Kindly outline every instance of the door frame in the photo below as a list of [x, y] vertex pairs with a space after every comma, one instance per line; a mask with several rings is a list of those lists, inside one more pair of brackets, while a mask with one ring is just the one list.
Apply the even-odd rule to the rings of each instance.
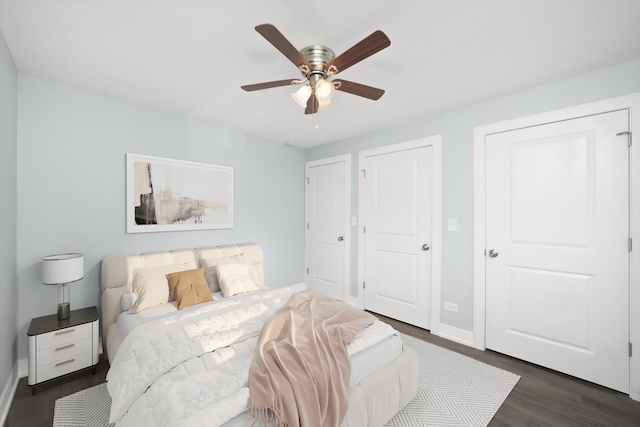
[[431, 320], [431, 333], [439, 336], [440, 324], [441, 274], [441, 259], [442, 255], [441, 234], [441, 196], [442, 176], [441, 165], [442, 157], [441, 150], [442, 140], [441, 135], [436, 135], [365, 150], [359, 151], [358, 192], [358, 274], [357, 295], [358, 307], [364, 310], [364, 290], [363, 285], [365, 272], [364, 267], [365, 236], [363, 230], [365, 206], [365, 182], [363, 173], [366, 157], [431, 146], [433, 148], [432, 181], [433, 188], [432, 197], [432, 241], [431, 245], [432, 255], [430, 316]]
[[[492, 134], [603, 113], [629, 108], [630, 130], [640, 135], [640, 93], [628, 95], [591, 103], [490, 124], [474, 128], [474, 265], [474, 297], [473, 344], [476, 349], [486, 350], [486, 322], [486, 270], [485, 266], [486, 226], [485, 138]], [[629, 167], [630, 173], [630, 235], [635, 241], [636, 249], [630, 252], [629, 291], [629, 319], [630, 343], [635, 348], [630, 359], [630, 397], [635, 400], [640, 400], [640, 233], [640, 197], [633, 197], [640, 187], [640, 149], [637, 142], [630, 147]]]
[[344, 283], [344, 302], [349, 302], [351, 298], [350, 294], [351, 248], [351, 227], [350, 223], [351, 211], [351, 153], [305, 162], [305, 223], [304, 227], [305, 233], [305, 266], [306, 270], [305, 277], [305, 289], [309, 289], [308, 276], [309, 260], [308, 262], [309, 244], [309, 231], [308, 227], [309, 219], [309, 205], [310, 201], [308, 193], [307, 183], [309, 176], [309, 168], [314, 167], [321, 166], [344, 162], [345, 163], [344, 190], [344, 219], [345, 223], [344, 236], [345, 241], [344, 260], [344, 275], [343, 279]]

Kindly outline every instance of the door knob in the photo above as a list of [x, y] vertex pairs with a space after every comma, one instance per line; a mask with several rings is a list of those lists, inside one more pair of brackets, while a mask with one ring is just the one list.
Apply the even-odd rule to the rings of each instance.
[[424, 251], [428, 251], [430, 248], [431, 247], [427, 244], [423, 244], [422, 246], [422, 250]]
[[498, 257], [499, 253], [496, 251], [492, 249], [489, 252], [489, 256], [493, 258]]
[[344, 240], [343, 236], [339, 236], [337, 240], [341, 242], [342, 241]]

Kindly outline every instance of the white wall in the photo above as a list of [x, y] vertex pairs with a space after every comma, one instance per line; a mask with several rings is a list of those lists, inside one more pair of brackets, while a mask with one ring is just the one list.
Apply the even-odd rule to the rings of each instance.
[[[40, 279], [40, 260], [43, 255], [64, 252], [81, 252], [85, 254], [85, 279], [71, 285], [71, 309], [99, 305], [100, 260], [107, 255], [250, 241], [260, 242], [264, 250], [267, 285], [282, 286], [304, 281], [304, 151], [210, 124], [18, 73], [18, 182], [17, 259], [19, 294], [18, 334], [20, 359], [27, 356], [26, 332], [31, 318], [55, 313], [57, 287], [42, 285]], [[127, 152], [228, 166], [234, 168], [234, 229], [222, 230], [129, 234], [125, 233], [125, 156]]]
[[16, 328], [18, 297], [18, 291], [16, 265], [16, 207], [17, 173], [16, 169], [17, 147], [17, 72], [10, 53], [3, 37], [0, 32], [0, 296], [0, 424], [3, 423], [3, 414], [8, 408], [7, 403], [13, 388], [14, 369], [17, 361], [17, 335]]
[[[473, 329], [473, 149], [474, 127], [481, 125], [633, 93], [640, 92], [640, 59], [499, 98], [449, 111], [398, 126], [307, 150], [305, 160], [309, 161], [351, 152], [352, 158], [357, 159], [361, 150], [438, 134], [442, 134], [442, 252], [442, 280], [441, 323], [468, 331]], [[353, 165], [352, 216], [358, 216], [358, 166]], [[356, 295], [357, 265], [357, 242], [352, 242], [352, 263], [351, 294]], [[447, 221], [450, 217], [458, 220], [458, 232], [447, 232]], [[443, 311], [444, 300], [458, 304], [458, 313]]]

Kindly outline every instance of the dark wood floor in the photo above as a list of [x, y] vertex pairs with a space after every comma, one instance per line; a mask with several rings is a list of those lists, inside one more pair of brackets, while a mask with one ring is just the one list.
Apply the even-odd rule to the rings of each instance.
[[20, 378], [4, 427], [51, 427], [53, 422], [54, 405], [57, 399], [104, 382], [109, 366], [108, 361], [101, 354], [95, 376], [90, 369], [39, 385], [36, 389], [36, 395], [32, 396], [31, 388], [27, 384], [27, 378]]
[[[520, 375], [521, 379], [499, 410], [489, 425], [491, 427], [523, 427], [527, 426], [546, 427], [583, 426], [604, 427], [640, 427], [640, 402], [633, 401], [626, 395], [490, 351], [481, 351], [432, 335], [427, 331], [388, 318], [379, 317], [389, 323], [399, 331]], [[4, 427], [48, 427], [52, 425], [54, 405], [56, 399], [97, 384], [104, 382], [109, 363], [101, 358], [95, 376], [88, 370], [38, 387], [36, 396], [32, 396], [25, 378], [21, 378]]]
[[607, 427], [640, 427], [640, 402], [634, 401], [627, 395], [491, 351], [481, 351], [431, 334], [427, 331], [390, 319], [378, 316], [382, 320], [388, 322], [398, 331], [460, 353], [496, 367], [518, 374], [522, 377], [489, 424], [489, 427], [526, 427], [561, 427], [578, 426]]

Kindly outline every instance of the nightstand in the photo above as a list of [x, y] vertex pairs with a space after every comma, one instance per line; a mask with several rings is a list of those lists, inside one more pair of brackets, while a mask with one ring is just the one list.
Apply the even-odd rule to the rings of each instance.
[[28, 385], [32, 387], [32, 394], [35, 395], [37, 385], [83, 369], [93, 368], [94, 375], [98, 361], [99, 325], [97, 307], [91, 307], [71, 311], [68, 319], [58, 321], [57, 314], [32, 319], [27, 333], [29, 345], [28, 372]]

